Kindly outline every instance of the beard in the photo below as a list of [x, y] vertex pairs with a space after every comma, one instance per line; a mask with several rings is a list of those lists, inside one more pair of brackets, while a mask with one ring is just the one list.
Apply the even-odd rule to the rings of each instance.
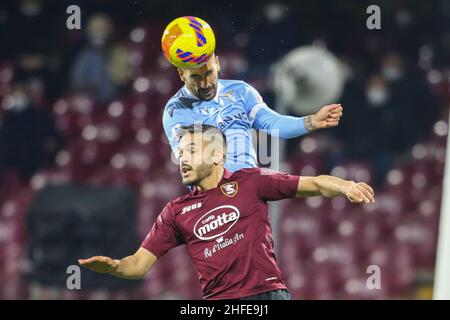
[[203, 164], [198, 165], [195, 169], [191, 167], [192, 169], [186, 177], [182, 176], [182, 183], [186, 186], [195, 186], [199, 184], [201, 180], [210, 175], [212, 171], [212, 165], [209, 165], [205, 163], [201, 163]]
[[211, 100], [215, 97], [217, 89], [217, 88], [216, 84], [212, 84], [205, 89], [198, 89], [197, 92], [197, 96], [202, 100], [207, 100], [205, 101]]

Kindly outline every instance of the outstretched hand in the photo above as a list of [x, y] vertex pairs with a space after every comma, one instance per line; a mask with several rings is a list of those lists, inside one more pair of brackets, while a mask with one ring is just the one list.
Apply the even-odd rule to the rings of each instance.
[[96, 256], [86, 259], [79, 259], [78, 261], [81, 266], [84, 266], [98, 273], [109, 273], [116, 270], [118, 266], [118, 264], [116, 261], [109, 257], [101, 256]]
[[358, 183], [349, 181], [349, 182], [345, 188], [344, 193], [350, 202], [355, 203], [371, 203], [375, 202], [373, 189], [368, 185], [366, 183], [360, 182]]

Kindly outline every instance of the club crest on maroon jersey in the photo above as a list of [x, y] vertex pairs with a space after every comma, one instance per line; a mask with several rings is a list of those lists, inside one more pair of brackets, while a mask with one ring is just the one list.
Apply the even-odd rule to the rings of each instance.
[[237, 194], [238, 190], [238, 183], [234, 181], [233, 182], [229, 182], [221, 185], [220, 188], [220, 189], [225, 196], [229, 197], [233, 197]]

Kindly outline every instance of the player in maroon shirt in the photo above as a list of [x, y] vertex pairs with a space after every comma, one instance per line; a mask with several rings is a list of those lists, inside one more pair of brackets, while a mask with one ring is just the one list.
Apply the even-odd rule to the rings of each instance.
[[184, 127], [179, 144], [180, 171], [183, 184], [191, 187], [191, 192], [168, 203], [158, 217], [146, 238], [136, 253], [120, 260], [99, 256], [79, 260], [80, 264], [100, 273], [108, 273], [114, 276], [133, 279], [144, 277], [158, 258], [164, 255], [168, 250], [182, 244], [186, 245], [202, 286], [204, 299], [238, 299], [242, 298], [267, 299], [289, 299], [290, 295], [276, 261], [267, 201], [306, 196], [321, 195], [327, 197], [344, 195], [353, 203], [367, 203], [374, 202], [374, 193], [371, 187], [364, 183], [357, 183], [330, 176], [300, 177], [266, 169], [252, 168], [239, 170], [232, 174], [223, 167], [226, 151], [225, 137], [221, 131], [211, 126], [203, 125], [199, 127]]

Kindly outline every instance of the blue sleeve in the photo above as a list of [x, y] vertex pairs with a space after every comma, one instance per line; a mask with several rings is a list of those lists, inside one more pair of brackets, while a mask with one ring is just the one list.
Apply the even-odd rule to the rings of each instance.
[[246, 109], [253, 128], [267, 132], [273, 136], [277, 136], [283, 139], [287, 139], [304, 135], [310, 132], [304, 126], [304, 117], [297, 117], [282, 115], [271, 109], [265, 104], [260, 94], [251, 86], [246, 84], [245, 95]]
[[254, 118], [253, 125], [254, 128], [264, 131], [274, 136], [277, 136], [283, 139], [287, 139], [301, 136], [309, 133], [309, 131], [305, 128], [304, 123], [304, 117], [295, 117], [291, 116], [281, 115], [268, 107], [267, 104], [259, 107]]

